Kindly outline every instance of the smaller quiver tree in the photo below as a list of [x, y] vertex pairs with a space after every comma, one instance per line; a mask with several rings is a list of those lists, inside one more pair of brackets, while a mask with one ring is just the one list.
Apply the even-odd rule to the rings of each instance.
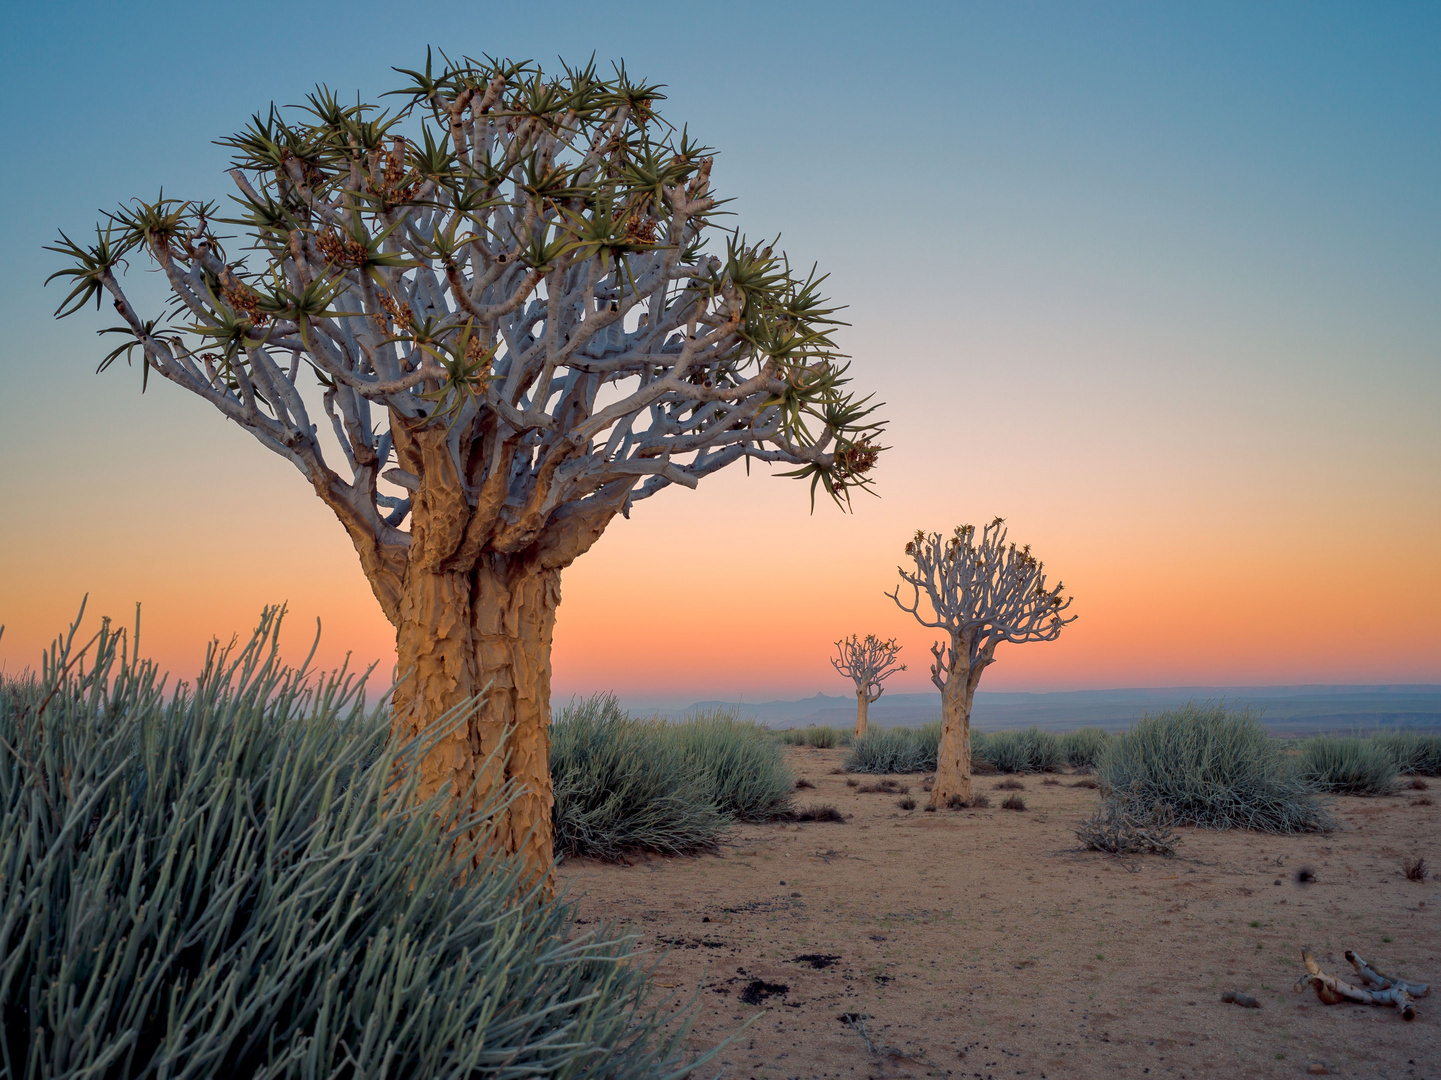
[[901, 647], [893, 639], [883, 640], [870, 633], [862, 639], [854, 635], [835, 642], [838, 655], [830, 661], [840, 674], [853, 680], [856, 688], [857, 712], [855, 735], [858, 739], [866, 733], [869, 704], [877, 700], [883, 692], [882, 682], [898, 672], [906, 670], [906, 664], [896, 664]]
[[[1003, 518], [997, 518], [976, 538], [974, 525], [958, 526], [950, 538], [918, 531], [904, 551], [914, 562], [914, 570], [897, 568], [903, 582], [914, 590], [910, 603], [901, 598], [901, 585], [888, 595], [922, 624], [945, 632], [949, 638], [933, 645], [932, 679], [942, 694], [942, 731], [930, 805], [943, 806], [955, 795], [967, 802], [972, 798], [970, 737], [970, 718], [975, 692], [984, 669], [994, 662], [994, 652], [1001, 642], [1021, 643], [1056, 640], [1062, 628], [1077, 617], [1062, 618], [1072, 599], [1062, 596], [1063, 583], [1048, 588], [1042, 564], [1026, 547], [1007, 544]], [[934, 613], [930, 619], [921, 611], [922, 592]]]

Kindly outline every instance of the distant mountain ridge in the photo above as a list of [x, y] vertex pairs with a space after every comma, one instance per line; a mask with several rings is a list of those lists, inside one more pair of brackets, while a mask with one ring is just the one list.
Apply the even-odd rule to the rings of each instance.
[[[1380, 684], [1368, 685], [1195, 686], [1159, 688], [1125, 688], [1035, 693], [978, 691], [972, 721], [980, 730], [999, 730], [1034, 725], [1063, 731], [1080, 726], [1123, 728], [1145, 715], [1194, 701], [1218, 700], [1257, 711], [1268, 728], [1287, 734], [1385, 727], [1441, 728], [1441, 684]], [[754, 703], [714, 700], [696, 702], [684, 709], [634, 709], [675, 719], [698, 712], [724, 708], [778, 729], [820, 724], [845, 727], [855, 723], [855, 697], [820, 694], [805, 699]], [[882, 726], [911, 726], [940, 718], [939, 693], [883, 695], [869, 710], [869, 723]]]

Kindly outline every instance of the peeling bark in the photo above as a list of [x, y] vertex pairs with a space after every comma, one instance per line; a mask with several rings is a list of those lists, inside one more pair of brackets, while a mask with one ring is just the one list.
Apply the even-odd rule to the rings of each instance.
[[410, 431], [398, 444], [398, 457], [419, 481], [412, 510], [408, 558], [396, 609], [398, 681], [393, 696], [392, 731], [401, 740], [415, 737], [453, 709], [469, 710], [450, 734], [430, 748], [419, 764], [418, 797], [427, 798], [448, 785], [457, 798], [468, 798], [470, 811], [481, 809], [508, 785], [506, 806], [491, 818], [485, 841], [501, 853], [521, 855], [527, 879], [549, 895], [553, 889], [552, 788], [549, 769], [551, 650], [559, 600], [561, 570], [598, 539], [610, 515], [574, 516], [549, 523], [535, 542], [512, 553], [494, 549], [497, 533], [514, 532], [483, 490], [473, 507], [445, 441], [444, 428]]
[[858, 739], [864, 736], [867, 732], [869, 699], [864, 689], [857, 691], [857, 717], [854, 735]]
[[419, 797], [429, 797], [448, 783], [457, 796], [468, 794], [471, 809], [478, 810], [509, 781], [515, 794], [493, 822], [495, 845], [505, 853], [522, 855], [528, 879], [550, 890], [552, 857], [551, 810], [553, 799], [548, 765], [552, 639], [560, 596], [560, 572], [491, 553], [471, 572], [428, 572], [411, 564], [401, 605], [402, 620], [397, 633], [397, 671], [401, 678], [394, 691], [392, 729], [398, 738], [412, 738], [453, 708], [468, 707], [470, 711], [452, 733], [432, 747], [419, 764]]

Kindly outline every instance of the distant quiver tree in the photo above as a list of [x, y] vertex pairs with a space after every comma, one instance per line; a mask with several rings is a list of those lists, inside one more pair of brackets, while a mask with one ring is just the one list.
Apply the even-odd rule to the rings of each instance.
[[[984, 670], [993, 662], [996, 648], [1001, 642], [1021, 643], [1056, 640], [1064, 626], [1077, 617], [1062, 618], [1072, 599], [1062, 597], [1063, 583], [1048, 588], [1042, 564], [1025, 548], [1007, 545], [1003, 519], [998, 517], [982, 530], [978, 542], [974, 525], [957, 526], [950, 538], [918, 531], [904, 550], [913, 561], [913, 569], [897, 568], [903, 583], [914, 590], [909, 602], [902, 598], [900, 585], [889, 595], [904, 610], [914, 615], [922, 625], [943, 631], [947, 637], [933, 645], [932, 679], [942, 695], [942, 731], [929, 805], [941, 807], [954, 797], [968, 802], [972, 797], [970, 737], [970, 719], [974, 695]], [[932, 613], [928, 616], [921, 610], [922, 594]]]
[[[100, 362], [101, 370], [138, 349], [146, 378], [152, 371], [201, 398], [294, 465], [348, 532], [379, 605], [398, 633], [393, 731], [409, 737], [451, 709], [469, 709], [467, 720], [419, 764], [421, 797], [447, 784], [481, 802], [507, 778], [517, 783], [496, 843], [522, 853], [533, 874], [548, 882], [552, 848], [548, 737], [551, 645], [563, 569], [592, 546], [615, 515], [672, 484], [694, 488], [700, 479], [739, 461], [783, 462], [841, 504], [870, 480], [881, 425], [852, 393], [831, 333], [838, 323], [814, 273], [800, 277], [772, 246], [716, 229], [711, 153], [660, 119], [658, 88], [585, 66], [548, 76], [530, 62], [447, 60], [437, 72], [428, 56], [424, 71], [404, 71], [398, 112], [347, 103], [321, 87], [293, 114], [272, 107], [222, 144], [234, 150], [235, 217], [221, 218], [215, 204], [162, 197], [111, 212], [91, 245], [59, 239], [73, 288], [56, 314], [66, 316], [106, 293], [120, 315], [123, 343]], [[142, 254], [163, 274], [170, 305], [151, 317], [138, 312], [120, 283], [129, 261]], [[490, 757], [509, 735], [504, 761]]]
[[882, 682], [898, 672], [906, 670], [906, 665], [897, 663], [901, 648], [893, 639], [883, 640], [870, 633], [862, 639], [853, 635], [835, 643], [838, 655], [830, 660], [838, 672], [855, 683], [857, 703], [856, 738], [863, 736], [867, 728], [868, 706], [883, 694]]

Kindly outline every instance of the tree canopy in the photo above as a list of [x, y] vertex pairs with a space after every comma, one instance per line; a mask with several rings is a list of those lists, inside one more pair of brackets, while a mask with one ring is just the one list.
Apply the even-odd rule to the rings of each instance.
[[[563, 566], [587, 548], [614, 514], [674, 483], [687, 486], [739, 459], [780, 462], [841, 503], [869, 484], [881, 427], [870, 402], [853, 394], [832, 334], [839, 323], [816, 272], [798, 273], [774, 246], [719, 227], [724, 201], [711, 191], [712, 153], [660, 118], [661, 88], [633, 79], [621, 66], [604, 79], [592, 63], [547, 74], [531, 62], [432, 59], [420, 70], [404, 70], [391, 112], [318, 88], [301, 107], [263, 112], [221, 144], [233, 150], [231, 205], [164, 196], [109, 212], [89, 244], [62, 237], [52, 248], [70, 261], [55, 274], [73, 286], [56, 313], [63, 317], [108, 294], [122, 322], [102, 332], [123, 338], [99, 369], [123, 357], [203, 398], [301, 471], [347, 527], [386, 614], [395, 622], [412, 530], [429, 483], [464, 490], [455, 537], [426, 556], [459, 567], [480, 552], [530, 552], [545, 565]], [[126, 270], [141, 253], [163, 273], [171, 302], [157, 312], [138, 312], [121, 285]]]

